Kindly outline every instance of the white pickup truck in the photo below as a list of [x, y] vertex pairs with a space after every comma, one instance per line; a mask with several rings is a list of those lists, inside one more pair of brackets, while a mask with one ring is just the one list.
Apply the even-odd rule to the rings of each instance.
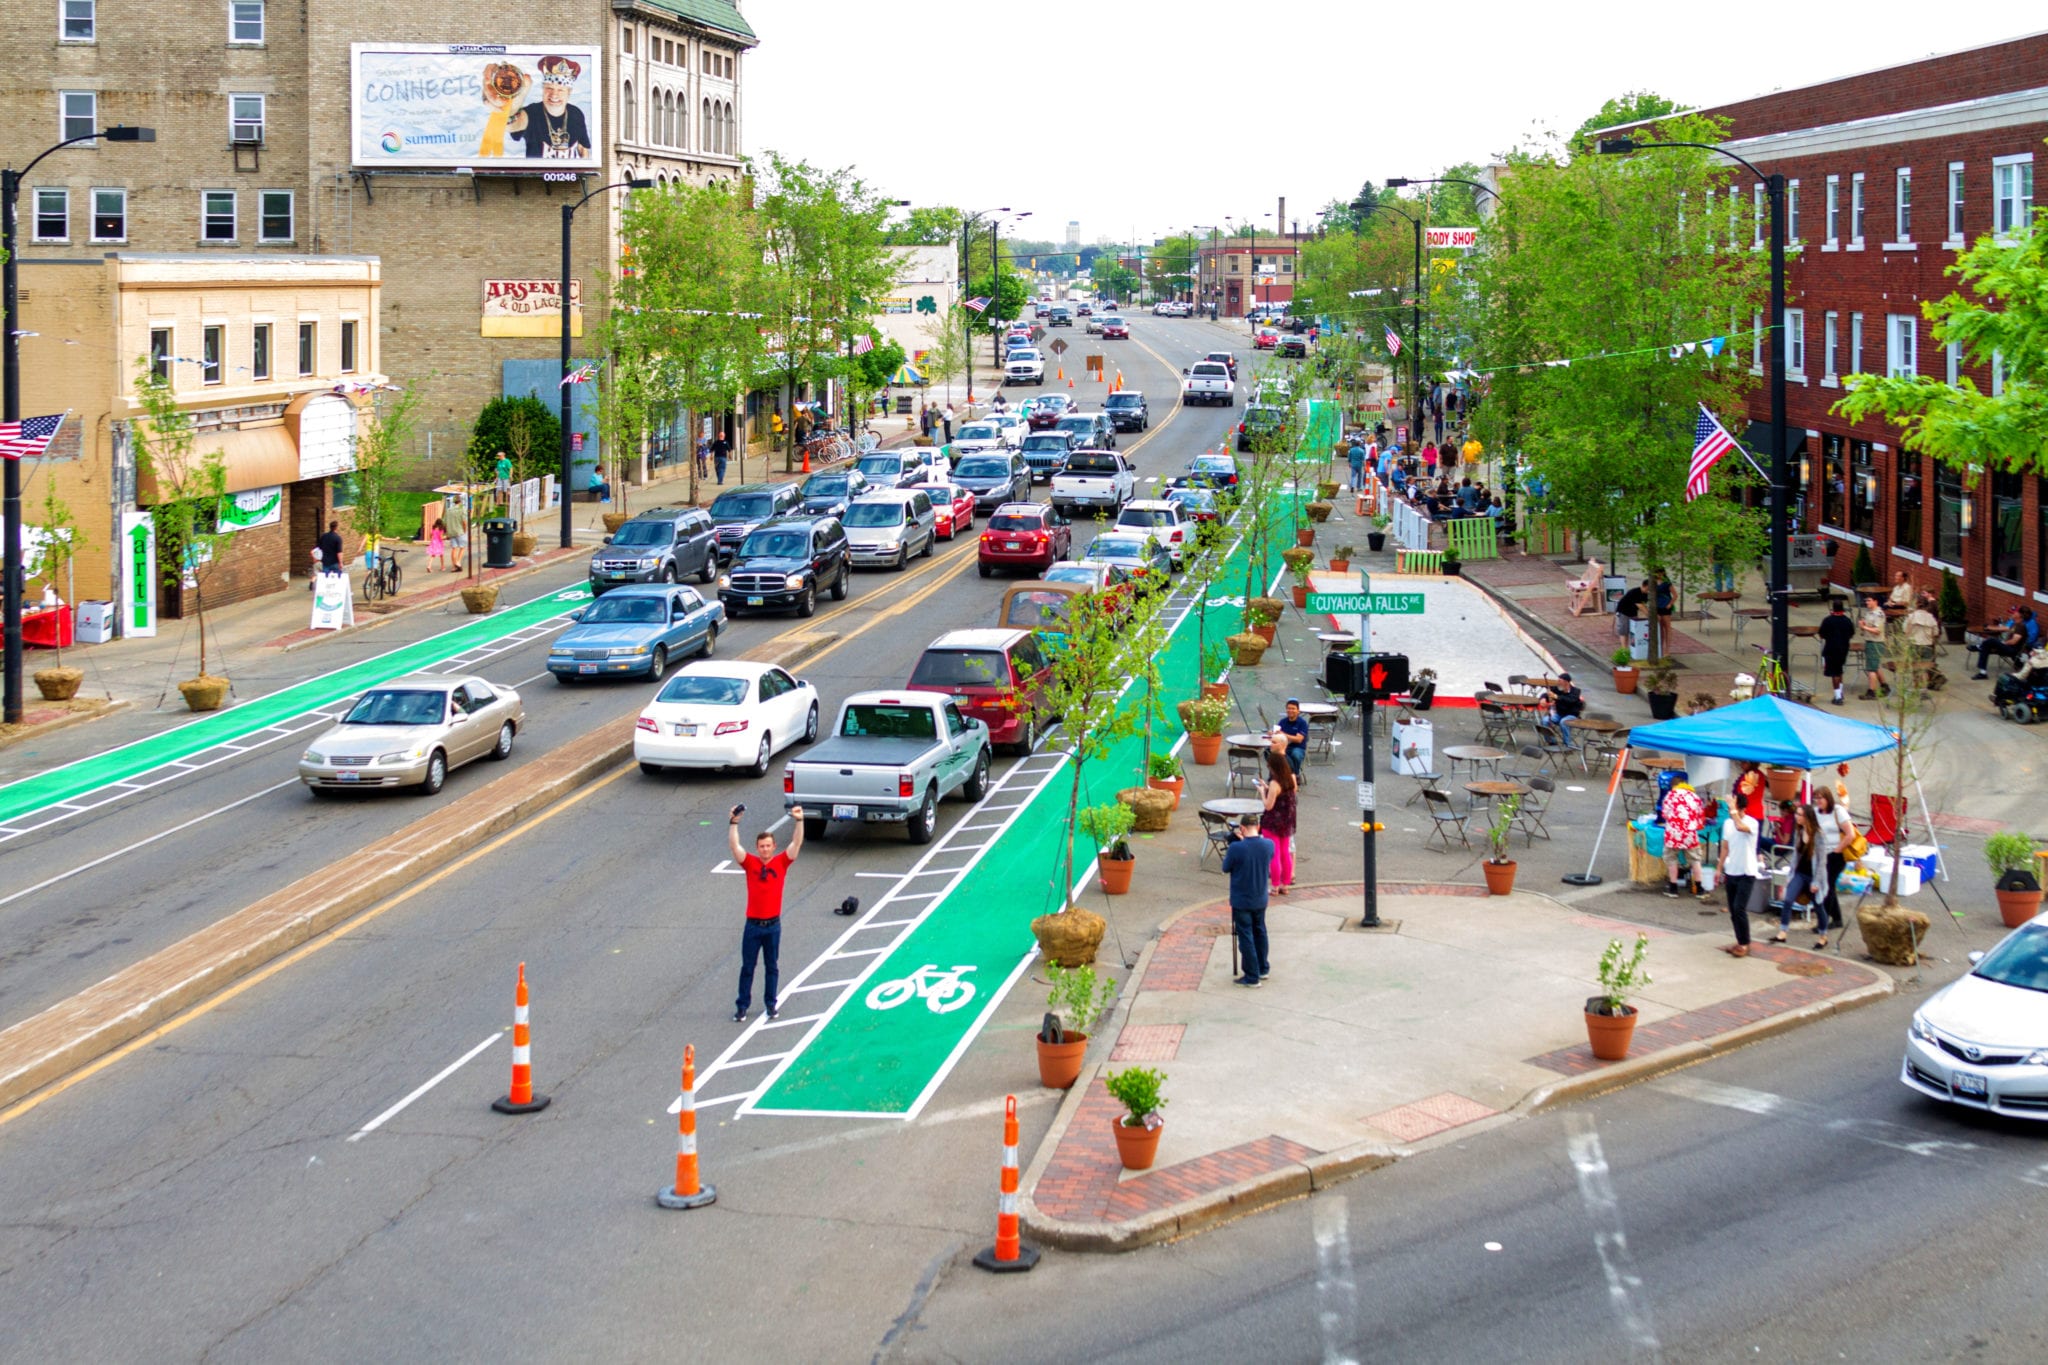
[[962, 713], [955, 696], [915, 689], [855, 693], [844, 702], [831, 735], [786, 764], [783, 780], [784, 807], [805, 806], [805, 839], [824, 839], [831, 822], [902, 823], [912, 844], [926, 844], [934, 835], [939, 800], [957, 789], [970, 801], [982, 800], [990, 786], [991, 744], [987, 725]]
[[1236, 405], [1235, 388], [1228, 366], [1222, 361], [1204, 360], [1197, 362], [1184, 373], [1182, 401], [1185, 405], [1208, 404]]
[[1120, 453], [1103, 450], [1077, 450], [1068, 456], [1065, 463], [1051, 480], [1050, 499], [1055, 509], [1070, 516], [1086, 515], [1099, 509], [1112, 519], [1135, 494], [1135, 476], [1133, 468]]
[[1042, 353], [1035, 349], [1012, 351], [1005, 364], [1003, 383], [1007, 385], [1023, 384], [1044, 385], [1044, 361]]

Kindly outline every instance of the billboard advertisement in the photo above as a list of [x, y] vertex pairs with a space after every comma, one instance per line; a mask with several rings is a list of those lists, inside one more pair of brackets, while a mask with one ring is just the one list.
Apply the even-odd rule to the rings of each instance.
[[601, 164], [600, 49], [592, 45], [352, 44], [352, 164], [369, 170], [452, 169], [510, 172], [569, 172], [597, 170]]

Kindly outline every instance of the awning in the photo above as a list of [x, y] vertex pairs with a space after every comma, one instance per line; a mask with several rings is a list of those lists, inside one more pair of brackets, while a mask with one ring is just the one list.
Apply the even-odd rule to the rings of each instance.
[[906, 362], [897, 368], [888, 381], [891, 386], [922, 386], [927, 382], [924, 373], [917, 367]]
[[1894, 734], [1884, 727], [1831, 715], [1772, 696], [1764, 696], [1683, 719], [1635, 727], [1629, 736], [1630, 747], [1689, 755], [1752, 761], [1802, 769], [1813, 769], [1889, 750], [1895, 746]]
[[[296, 482], [300, 477], [299, 448], [289, 429], [282, 423], [266, 426], [195, 434], [191, 450], [193, 470], [213, 451], [223, 452], [226, 480], [224, 491], [229, 493]], [[146, 507], [160, 501], [154, 479], [147, 470], [138, 471], [138, 502]]]

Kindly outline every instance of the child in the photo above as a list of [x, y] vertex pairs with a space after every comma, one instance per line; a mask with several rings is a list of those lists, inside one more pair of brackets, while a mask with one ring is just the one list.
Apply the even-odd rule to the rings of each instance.
[[444, 567], [446, 555], [446, 529], [444, 519], [436, 518], [430, 530], [428, 540], [427, 566], [429, 573]]

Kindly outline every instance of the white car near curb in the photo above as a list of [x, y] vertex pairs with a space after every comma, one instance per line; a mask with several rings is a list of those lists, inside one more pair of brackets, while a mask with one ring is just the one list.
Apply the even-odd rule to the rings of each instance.
[[1911, 1016], [1900, 1078], [1904, 1084], [1929, 1098], [2021, 1119], [2048, 1120], [2048, 913], [2017, 928], [1986, 953], [1974, 955], [1973, 971], [1933, 993]]
[[668, 679], [637, 718], [633, 750], [643, 772], [654, 774], [669, 768], [741, 768], [758, 777], [766, 774], [774, 754], [795, 744], [812, 742], [818, 736], [819, 706], [815, 687], [774, 665], [736, 660], [694, 660]]

